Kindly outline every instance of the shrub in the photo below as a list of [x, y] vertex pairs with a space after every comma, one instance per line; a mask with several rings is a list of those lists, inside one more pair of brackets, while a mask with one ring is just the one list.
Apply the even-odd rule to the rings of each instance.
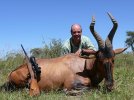
[[31, 55], [36, 57], [39, 58], [52, 58], [59, 57], [61, 54], [62, 43], [61, 40], [52, 39], [52, 41], [47, 45], [46, 43], [43, 48], [35, 48], [30, 51], [30, 53], [33, 54]]

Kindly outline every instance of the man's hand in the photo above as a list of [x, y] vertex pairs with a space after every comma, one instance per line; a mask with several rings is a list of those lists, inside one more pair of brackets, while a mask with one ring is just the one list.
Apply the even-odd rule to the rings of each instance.
[[79, 49], [75, 54], [79, 56], [80, 54], [81, 56], [81, 51], [83, 50]]
[[85, 55], [89, 56], [91, 54], [96, 54], [97, 51], [95, 51], [91, 49], [82, 49], [81, 51], [81, 55]]

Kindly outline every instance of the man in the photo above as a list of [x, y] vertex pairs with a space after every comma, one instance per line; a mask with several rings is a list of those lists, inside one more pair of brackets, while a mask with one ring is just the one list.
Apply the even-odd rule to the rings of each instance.
[[96, 50], [96, 49], [88, 37], [82, 35], [82, 29], [80, 25], [78, 24], [73, 24], [71, 27], [71, 33], [72, 37], [70, 39], [66, 40], [64, 44], [63, 45], [62, 55], [70, 53], [74, 53], [78, 55], [80, 55], [84, 50], [86, 52], [87, 49], [89, 53], [90, 52], [95, 52]]

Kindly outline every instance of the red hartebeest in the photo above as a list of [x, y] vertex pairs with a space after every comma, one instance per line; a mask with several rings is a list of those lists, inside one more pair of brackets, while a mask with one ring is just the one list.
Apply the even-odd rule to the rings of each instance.
[[82, 50], [83, 54], [90, 54], [94, 55], [93, 58], [91, 56], [87, 57], [80, 57], [74, 54], [69, 54], [61, 57], [50, 59], [36, 59], [36, 60], [38, 64], [41, 68], [41, 73], [39, 77], [34, 84], [32, 84], [31, 73], [30, 75], [28, 64], [29, 66], [29, 62], [20, 66], [16, 69], [10, 73], [8, 82], [7, 87], [8, 90], [12, 87], [21, 88], [25, 87], [29, 82], [31, 86], [30, 89], [34, 91], [29, 95], [36, 95], [40, 93], [40, 90], [47, 90], [56, 89], [60, 88], [69, 90], [82, 86], [97, 86], [104, 78], [106, 87], [108, 90], [112, 90], [114, 81], [113, 77], [114, 59], [115, 55], [121, 53], [126, 50], [126, 48], [122, 48], [114, 50], [113, 49], [112, 45], [112, 41], [118, 25], [116, 21], [109, 12], [108, 14], [113, 23], [113, 27], [108, 36], [105, 42], [104, 42], [94, 29], [95, 21], [94, 17], [93, 16], [92, 21], [90, 27], [91, 32], [95, 38], [98, 44], [98, 50], [99, 51], [91, 52], [87, 50]]

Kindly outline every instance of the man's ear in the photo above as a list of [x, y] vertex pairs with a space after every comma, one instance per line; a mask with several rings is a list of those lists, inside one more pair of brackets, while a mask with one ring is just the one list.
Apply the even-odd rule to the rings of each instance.
[[125, 51], [127, 48], [118, 48], [120, 49], [116, 49], [114, 50], [115, 54], [119, 54]]

